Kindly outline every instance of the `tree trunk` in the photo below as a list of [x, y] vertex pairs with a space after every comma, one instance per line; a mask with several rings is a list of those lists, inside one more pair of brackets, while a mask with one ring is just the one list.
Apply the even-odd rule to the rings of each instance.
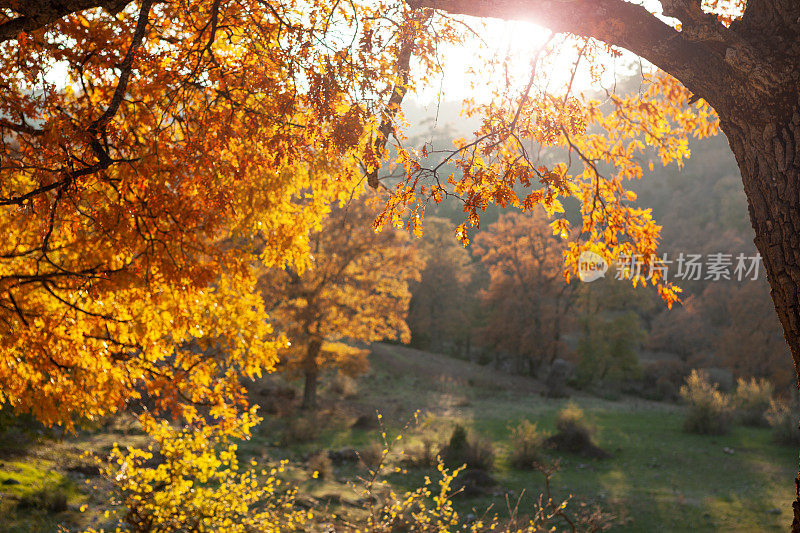
[[561, 320], [561, 314], [560, 303], [557, 298], [556, 303], [556, 310], [553, 322], [554, 335], [553, 335], [551, 352], [548, 363], [550, 366], [560, 356]]
[[302, 409], [316, 409], [316, 395], [318, 376], [318, 371], [305, 370], [305, 379]]
[[[755, 244], [762, 258], [776, 312], [782, 325], [785, 339], [791, 351], [796, 371], [800, 377], [800, 104], [796, 91], [784, 107], [769, 101], [751, 108], [749, 112], [725, 113], [722, 124], [741, 171], [744, 188], [748, 201], [751, 222], [755, 232]], [[794, 516], [791, 531], [800, 533], [800, 475], [796, 481], [797, 498], [793, 504]]]
[[306, 355], [303, 361], [305, 379], [302, 409], [315, 409], [317, 406], [317, 392], [318, 374], [319, 370], [317, 357], [320, 351], [321, 345], [321, 341], [317, 340], [312, 340], [308, 346]]

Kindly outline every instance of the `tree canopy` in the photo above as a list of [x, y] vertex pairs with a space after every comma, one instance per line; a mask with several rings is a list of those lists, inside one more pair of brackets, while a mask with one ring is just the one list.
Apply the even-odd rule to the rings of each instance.
[[[317, 378], [321, 369], [334, 368], [352, 376], [367, 370], [366, 350], [350, 347], [340, 341], [353, 341], [365, 343], [388, 339], [409, 342], [410, 334], [405, 320], [411, 295], [408, 286], [409, 282], [418, 280], [421, 261], [405, 233], [393, 230], [375, 233], [370, 226], [377, 213], [373, 205], [377, 197], [366, 203], [360, 197], [335, 208], [320, 228], [312, 233], [309, 244], [310, 264], [304, 271], [298, 271], [291, 267], [269, 269], [260, 276], [258, 285], [273, 324], [288, 337], [287, 347], [280, 351], [284, 369], [301, 371], [306, 377], [304, 400], [305, 407], [314, 407]], [[384, 269], [380, 265], [392, 265]]]

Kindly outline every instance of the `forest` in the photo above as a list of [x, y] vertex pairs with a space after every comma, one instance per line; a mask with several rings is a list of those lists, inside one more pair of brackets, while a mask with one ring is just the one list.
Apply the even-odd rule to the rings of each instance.
[[632, 0], [496, 2], [485, 0], [408, 0], [333, 2], [298, 0], [0, 0], [0, 532], [281, 532], [800, 531], [800, 370], [800, 6], [793, 0]]

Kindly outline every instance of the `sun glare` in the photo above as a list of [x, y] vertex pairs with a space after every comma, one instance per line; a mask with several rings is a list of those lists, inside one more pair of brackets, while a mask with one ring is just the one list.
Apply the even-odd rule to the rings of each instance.
[[565, 37], [557, 37], [560, 46], [547, 46], [552, 35], [549, 30], [530, 22], [490, 20], [471, 27], [475, 33], [464, 44], [443, 46], [440, 50], [442, 74], [433, 78], [429, 84], [418, 89], [417, 97], [421, 102], [444, 101], [461, 101], [469, 97], [478, 102], [487, 102], [508, 88], [513, 92], [523, 90], [531, 76], [533, 59], [540, 48], [546, 46], [537, 67], [538, 74], [535, 87], [554, 94], [563, 94], [571, 82], [571, 89], [574, 94], [593, 92], [613, 85], [615, 80], [633, 73], [639, 68], [639, 63], [634, 64], [634, 57], [626, 52], [616, 60], [609, 55], [599, 58], [602, 66], [599, 79], [594, 79], [588, 69], [586, 61], [580, 62], [574, 76], [579, 47], [578, 41], [572, 38], [574, 46], [563, 46]]

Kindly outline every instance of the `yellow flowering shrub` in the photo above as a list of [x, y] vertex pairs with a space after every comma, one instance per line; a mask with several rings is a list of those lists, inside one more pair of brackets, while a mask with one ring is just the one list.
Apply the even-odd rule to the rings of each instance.
[[128, 448], [124, 450], [115, 445], [102, 469], [103, 476], [111, 482], [113, 495], [111, 504], [118, 518], [116, 532], [161, 532], [184, 531], [242, 532], [246, 531], [275, 532], [302, 530], [312, 516], [309, 512], [296, 508], [294, 504], [295, 492], [278, 477], [285, 469], [285, 463], [268, 470], [257, 470], [255, 461], [245, 468], [237, 459], [237, 445], [229, 439], [247, 437], [251, 428], [259, 421], [253, 408], [238, 420], [238, 431], [222, 432], [213, 424], [201, 423], [190, 427], [176, 428], [166, 422], [146, 416], [142, 417], [142, 425], [155, 442], [146, 449]]

